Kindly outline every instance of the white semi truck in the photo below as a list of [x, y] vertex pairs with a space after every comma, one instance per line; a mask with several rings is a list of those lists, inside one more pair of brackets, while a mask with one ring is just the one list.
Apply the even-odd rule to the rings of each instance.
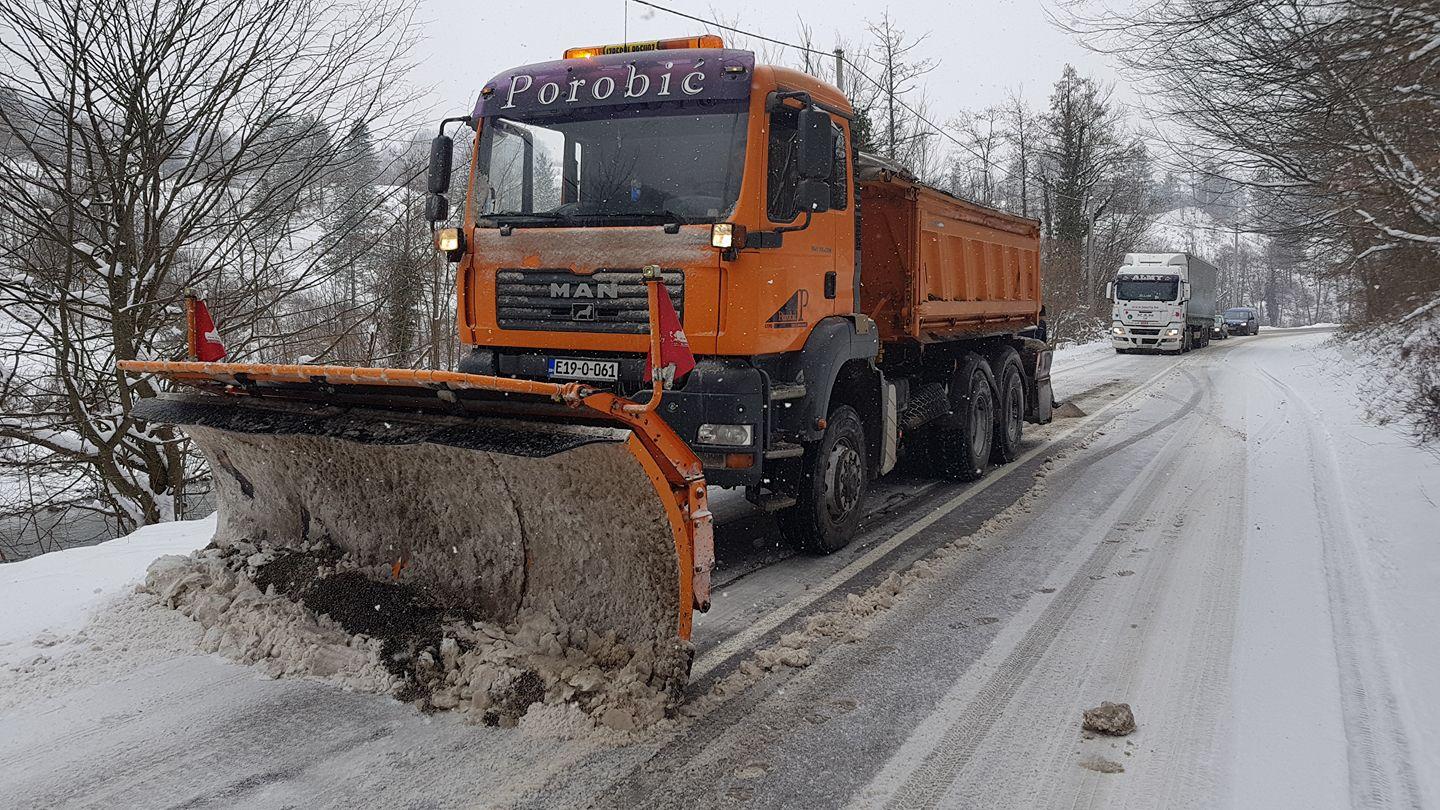
[[1110, 334], [1113, 347], [1121, 354], [1142, 351], [1158, 351], [1178, 354], [1207, 345], [1216, 309], [1217, 268], [1190, 253], [1127, 253], [1114, 281], [1106, 287], [1113, 304]]

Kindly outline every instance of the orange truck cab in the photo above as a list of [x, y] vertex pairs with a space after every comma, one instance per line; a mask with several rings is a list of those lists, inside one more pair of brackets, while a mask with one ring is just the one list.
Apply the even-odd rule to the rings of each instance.
[[658, 265], [698, 365], [667, 385], [658, 413], [696, 450], [711, 485], [742, 487], [800, 543], [825, 552], [845, 545], [857, 527], [868, 482], [892, 468], [902, 453], [943, 474], [968, 479], [1017, 454], [1022, 421], [1049, 421], [1049, 350], [1042, 338], [1038, 223], [953, 198], [853, 149], [851, 104], [839, 90], [798, 70], [757, 64], [753, 53], [721, 47], [718, 36], [573, 50], [563, 59], [506, 70], [484, 86], [472, 115], [446, 120], [432, 150], [428, 211], [433, 222], [448, 219], [451, 147], [444, 125], [455, 120], [475, 129], [462, 226], [438, 231], [437, 245], [456, 262], [460, 339], [469, 346], [459, 371], [526, 379], [579, 380], [645, 401], [649, 322], [642, 267]]

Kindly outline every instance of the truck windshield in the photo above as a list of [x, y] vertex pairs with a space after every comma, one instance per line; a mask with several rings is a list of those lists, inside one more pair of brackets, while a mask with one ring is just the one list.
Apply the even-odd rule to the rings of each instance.
[[477, 216], [519, 227], [566, 225], [629, 225], [659, 222], [706, 223], [722, 220], [734, 206], [741, 182], [747, 120], [743, 102], [688, 101], [657, 105], [618, 105], [580, 110], [562, 117], [550, 115], [527, 120], [493, 116], [484, 119], [477, 159]]
[[1178, 277], [1126, 277], [1122, 276], [1117, 279], [1115, 287], [1116, 300], [1141, 301], [1175, 301], [1178, 296]]

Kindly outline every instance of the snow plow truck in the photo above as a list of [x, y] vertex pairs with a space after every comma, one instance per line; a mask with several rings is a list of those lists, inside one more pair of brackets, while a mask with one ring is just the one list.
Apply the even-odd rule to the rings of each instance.
[[[452, 173], [464, 178], [460, 225], [436, 230], [436, 244], [456, 266], [458, 329], [468, 352], [453, 371], [207, 362], [123, 362], [126, 372], [164, 377], [176, 391], [142, 403], [143, 418], [183, 426], [213, 465], [219, 517], [215, 544], [262, 538], [279, 545], [324, 542], [424, 587], [445, 607], [502, 623], [531, 608], [634, 642], [688, 640], [693, 610], [707, 609], [714, 552], [706, 486], [740, 488], [800, 546], [823, 554], [843, 547], [857, 530], [868, 485], [905, 455], [939, 475], [970, 480], [1017, 455], [1024, 423], [1050, 420], [1049, 346], [1036, 338], [1042, 304], [1038, 222], [954, 198], [853, 147], [853, 107], [838, 89], [794, 69], [756, 64], [755, 55], [706, 37], [568, 50], [563, 59], [506, 70], [484, 86], [472, 114], [444, 121], [432, 145], [427, 213], [437, 226], [449, 220]], [[667, 301], [695, 363], [663, 365], [657, 316]], [[452, 172], [450, 127], [471, 141], [469, 173]]]

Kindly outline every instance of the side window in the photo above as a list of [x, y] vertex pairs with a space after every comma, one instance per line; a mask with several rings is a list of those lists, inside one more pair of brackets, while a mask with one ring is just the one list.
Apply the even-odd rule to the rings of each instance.
[[[778, 222], [789, 222], [795, 219], [799, 212], [795, 205], [794, 195], [799, 179], [796, 142], [799, 112], [786, 106], [772, 112], [768, 157], [767, 190], [769, 219]], [[832, 126], [835, 158], [831, 179], [831, 210], [843, 210], [848, 208], [848, 152], [843, 131], [839, 126]]]
[[798, 172], [796, 143], [798, 111], [781, 105], [770, 116], [770, 133], [768, 146], [767, 183], [768, 214], [770, 219], [777, 222], [790, 222], [798, 215], [795, 205], [794, 194], [799, 177]]
[[848, 206], [849, 199], [848, 180], [848, 150], [846, 146], [844, 131], [838, 126], [833, 126], [834, 144], [834, 168], [831, 179], [831, 210], [845, 210]]

